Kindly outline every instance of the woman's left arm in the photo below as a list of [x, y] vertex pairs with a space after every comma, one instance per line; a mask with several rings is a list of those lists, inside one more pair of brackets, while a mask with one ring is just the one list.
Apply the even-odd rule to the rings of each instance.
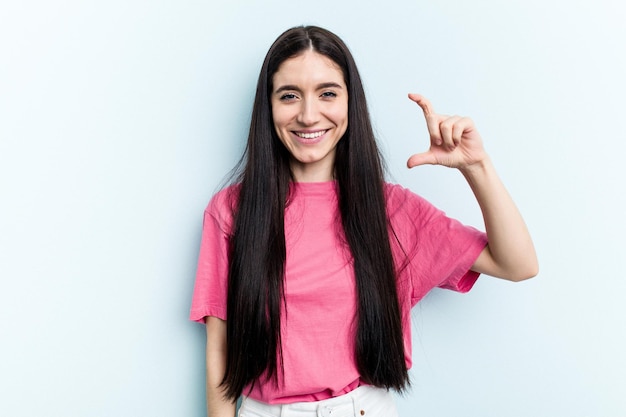
[[513, 281], [519, 281], [533, 277], [538, 273], [538, 263], [533, 243], [522, 216], [499, 178], [491, 161], [483, 147], [481, 138], [472, 120], [466, 117], [441, 115], [434, 112], [429, 101], [418, 94], [409, 94], [409, 98], [417, 103], [423, 110], [430, 136], [430, 149], [426, 152], [411, 156], [407, 164], [409, 168], [426, 164], [442, 165], [459, 169], [467, 180], [478, 202], [482, 212], [489, 243], [481, 253], [472, 267], [474, 271]]

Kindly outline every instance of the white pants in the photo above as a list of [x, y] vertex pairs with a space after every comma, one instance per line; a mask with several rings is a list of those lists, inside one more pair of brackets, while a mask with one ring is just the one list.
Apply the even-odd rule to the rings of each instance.
[[320, 401], [270, 405], [244, 397], [239, 412], [238, 417], [398, 417], [397, 411], [392, 393], [384, 389], [367, 386], [362, 386], [346, 394], [325, 400]]

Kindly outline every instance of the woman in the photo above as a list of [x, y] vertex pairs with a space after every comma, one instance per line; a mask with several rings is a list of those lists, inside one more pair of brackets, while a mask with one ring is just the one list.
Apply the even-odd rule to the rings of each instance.
[[411, 361], [410, 309], [434, 286], [466, 292], [481, 273], [516, 281], [536, 275], [537, 262], [532, 242], [520, 215], [495, 172], [472, 121], [465, 117], [437, 115], [427, 99], [415, 94], [408, 95], [423, 111], [431, 138], [430, 150], [410, 157], [408, 167], [437, 164], [459, 169], [468, 181], [483, 212], [487, 235], [449, 218], [420, 197], [399, 186], [385, 183], [381, 159], [370, 123], [362, 84], [350, 51], [336, 35], [317, 27], [297, 27], [284, 32], [269, 49], [259, 76], [247, 146], [237, 182], [216, 194], [206, 209], [200, 258], [190, 318], [207, 324], [207, 397], [209, 416], [234, 416], [236, 398], [244, 395], [240, 415], [290, 416], [347, 415], [396, 416], [390, 389], [401, 391], [408, 386]]

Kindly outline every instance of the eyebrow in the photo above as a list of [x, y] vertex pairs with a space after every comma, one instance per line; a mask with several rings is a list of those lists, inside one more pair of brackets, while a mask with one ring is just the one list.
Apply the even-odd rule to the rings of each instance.
[[[322, 83], [317, 85], [316, 90], [319, 90], [329, 88], [333, 88], [340, 89], [344, 88], [339, 84], [334, 82], [325, 82], [327, 83]], [[301, 92], [300, 88], [294, 85], [285, 85], [281, 86], [275, 90], [275, 94], [277, 94], [284, 91], [296, 91]]]

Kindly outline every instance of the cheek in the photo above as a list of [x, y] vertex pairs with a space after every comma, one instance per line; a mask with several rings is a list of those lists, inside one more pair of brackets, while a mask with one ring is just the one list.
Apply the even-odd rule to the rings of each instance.
[[272, 117], [275, 128], [277, 131], [281, 129], [285, 128], [285, 126], [291, 119], [291, 118], [288, 111], [283, 110], [279, 109], [275, 109], [272, 113]]
[[330, 115], [333, 119], [336, 124], [340, 126], [343, 125], [347, 126], [348, 120], [348, 109], [347, 104], [345, 105], [337, 106], [337, 107], [333, 109], [332, 113]]
[[280, 141], [285, 145], [286, 140], [285, 136], [289, 134], [285, 132], [287, 124], [284, 113], [273, 111], [272, 114], [273, 128], [275, 133]]

